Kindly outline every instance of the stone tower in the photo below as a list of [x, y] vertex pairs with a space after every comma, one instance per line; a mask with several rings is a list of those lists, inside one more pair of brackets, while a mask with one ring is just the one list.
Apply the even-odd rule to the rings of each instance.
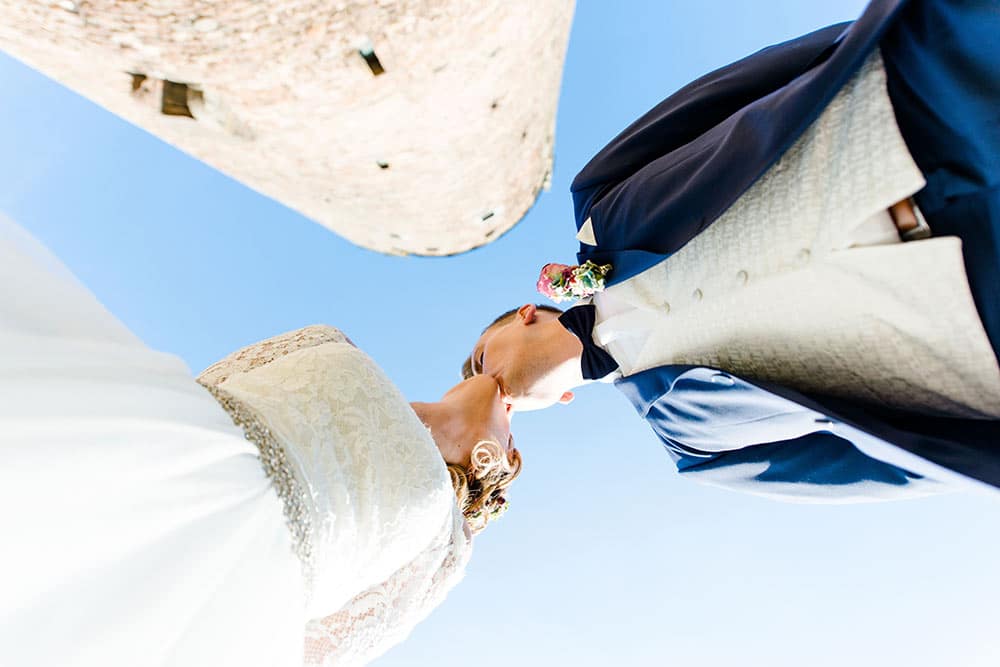
[[491, 242], [521, 219], [548, 181], [552, 163], [555, 116], [563, 63], [573, 10], [572, 0], [0, 0], [0, 48], [122, 117], [254, 189], [298, 211], [360, 246], [388, 253], [446, 256]]

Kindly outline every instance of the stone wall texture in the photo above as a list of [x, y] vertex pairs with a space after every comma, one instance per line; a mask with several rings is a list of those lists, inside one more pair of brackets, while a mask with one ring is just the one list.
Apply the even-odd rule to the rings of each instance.
[[[0, 0], [0, 48], [86, 97], [254, 189], [281, 202], [363, 247], [394, 254], [449, 255], [491, 242], [519, 221], [548, 182], [552, 164], [555, 113], [574, 0]], [[189, 115], [163, 114], [165, 87], [173, 99], [186, 96]]]

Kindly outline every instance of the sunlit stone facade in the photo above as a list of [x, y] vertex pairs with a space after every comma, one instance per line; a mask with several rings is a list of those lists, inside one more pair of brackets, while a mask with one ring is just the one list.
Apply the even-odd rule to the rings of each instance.
[[281, 202], [361, 246], [388, 253], [442, 255], [465, 251], [492, 241], [519, 221], [548, 181], [552, 163], [556, 105], [574, 0], [266, 0], [0, 0], [0, 48], [113, 112], [258, 191]]

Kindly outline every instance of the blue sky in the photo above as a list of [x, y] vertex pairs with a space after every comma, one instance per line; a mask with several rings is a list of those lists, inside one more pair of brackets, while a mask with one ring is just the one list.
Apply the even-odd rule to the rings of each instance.
[[[1000, 501], [964, 495], [876, 505], [830, 506], [788, 505], [700, 486], [679, 478], [645, 425], [613, 388], [585, 387], [571, 406], [517, 416], [514, 430], [527, 467], [513, 494], [510, 514], [479, 538], [467, 578], [409, 640], [380, 659], [378, 665], [765, 665], [994, 665], [1000, 588]], [[591, 155], [635, 117], [694, 77], [764, 46], [860, 13], [863, 1], [725, 0], [641, 2], [581, 0], [577, 6], [560, 99], [553, 184], [519, 225], [490, 246], [453, 258], [388, 257], [356, 248], [322, 228], [173, 149], [12, 60], [0, 55], [0, 77], [5, 91], [0, 114], [0, 210], [43, 239], [109, 307], [153, 347], [179, 354], [195, 372], [240, 345], [317, 321], [339, 326], [380, 363], [412, 400], [433, 400], [456, 381], [459, 365], [476, 334], [495, 313], [538, 298], [532, 290], [539, 266], [549, 261], [571, 262], [576, 249], [568, 184]]]

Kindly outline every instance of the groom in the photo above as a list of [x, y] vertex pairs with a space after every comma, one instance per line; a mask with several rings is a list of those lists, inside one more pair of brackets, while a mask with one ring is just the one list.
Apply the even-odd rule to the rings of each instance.
[[[564, 313], [528, 304], [497, 319], [477, 341], [465, 370], [495, 376], [516, 407], [526, 410], [571, 400], [573, 388], [589, 380], [614, 380], [652, 427], [682, 473], [717, 485], [771, 495], [848, 500], [934, 493], [948, 483], [1000, 488], [1000, 212], [1000, 15], [996, 1], [875, 0], [854, 24], [837, 25], [771, 48], [703, 77], [661, 103], [618, 136], [586, 166], [573, 183], [581, 261], [611, 265], [607, 289]], [[921, 222], [925, 217], [935, 237], [901, 245], [883, 211], [889, 208]]]

